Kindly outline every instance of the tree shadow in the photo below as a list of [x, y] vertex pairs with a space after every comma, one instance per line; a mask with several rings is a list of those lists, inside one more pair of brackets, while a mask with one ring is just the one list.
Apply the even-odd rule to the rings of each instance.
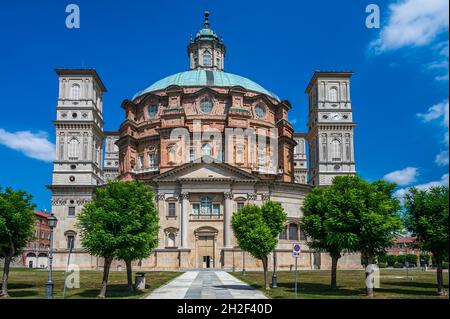
[[[437, 283], [421, 282], [414, 281], [412, 280], [408, 280], [410, 281], [392, 282], [384, 282], [381, 284], [386, 285], [396, 286], [405, 287], [414, 287], [428, 289], [433, 289], [433, 288], [437, 289]], [[449, 286], [444, 284], [444, 288], [448, 288]]]
[[[362, 290], [356, 289], [350, 289], [340, 288], [339, 286], [335, 289], [331, 289], [329, 284], [313, 283], [305, 283], [303, 282], [298, 284], [298, 294], [307, 295], [312, 295], [333, 296], [360, 296], [366, 292]], [[289, 283], [282, 282], [277, 284], [279, 288], [280, 287], [284, 288], [288, 292], [295, 293], [295, 288], [293, 284]]]
[[[106, 298], [116, 298], [120, 297], [121, 298], [134, 297], [144, 295], [147, 291], [131, 291], [127, 289], [127, 285], [121, 284], [108, 284], [106, 292]], [[100, 288], [96, 289], [85, 289], [77, 293], [71, 294], [69, 298], [74, 298], [78, 297], [83, 298], [96, 298], [100, 291]], [[146, 285], [146, 289], [150, 286]]]
[[[25, 289], [34, 288], [35, 286], [30, 284], [18, 283], [8, 283], [8, 290], [17, 289]], [[1, 284], [0, 287], [1, 289]]]
[[228, 289], [241, 290], [253, 290], [256, 288], [248, 285], [242, 285], [236, 284], [238, 285], [215, 285], [214, 288]]
[[36, 291], [25, 291], [27, 290], [21, 291], [11, 291], [9, 290], [8, 292], [10, 296], [10, 297], [15, 298], [23, 298], [35, 296], [37, 296], [40, 294]]

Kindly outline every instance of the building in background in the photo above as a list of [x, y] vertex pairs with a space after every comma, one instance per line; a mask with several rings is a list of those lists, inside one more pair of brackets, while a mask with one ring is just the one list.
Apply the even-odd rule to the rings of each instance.
[[[56, 69], [59, 79], [59, 92], [56, 122], [57, 156], [54, 165], [52, 185], [52, 210], [59, 221], [55, 233], [55, 268], [62, 268], [66, 264], [69, 246], [74, 243], [74, 250], [70, 261], [85, 269], [96, 269], [103, 261], [85, 252], [80, 244], [80, 235], [75, 226], [76, 217], [85, 203], [91, 201], [94, 189], [111, 179], [144, 181], [153, 187], [160, 216], [160, 229], [159, 244], [150, 257], [137, 263], [143, 269], [167, 269], [212, 268], [233, 269], [242, 268], [244, 261], [247, 269], [261, 269], [260, 261], [244, 253], [238, 246], [231, 227], [231, 216], [245, 204], [263, 204], [266, 200], [280, 201], [288, 217], [276, 250], [279, 269], [291, 269], [294, 262], [291, 253], [293, 243], [302, 242], [302, 254], [298, 265], [305, 269], [328, 268], [332, 265], [328, 254], [313, 251], [307, 246], [305, 237], [299, 226], [304, 198], [313, 187], [330, 185], [334, 176], [355, 173], [352, 108], [350, 98], [350, 72], [315, 72], [306, 89], [309, 99], [308, 132], [296, 133], [288, 118], [292, 105], [247, 77], [225, 72], [226, 45], [210, 26], [208, 12], [206, 12], [203, 26], [187, 46], [189, 70], [172, 75], [155, 82], [122, 103], [125, 116], [118, 132], [103, 132], [103, 94], [107, 90], [94, 69]], [[344, 255], [338, 263], [342, 268], [360, 268], [360, 255]], [[227, 139], [227, 129], [246, 132], [242, 137]], [[125, 268], [121, 261], [114, 261], [112, 269]], [[102, 145], [106, 137], [104, 161]], [[309, 151], [309, 163], [307, 163], [307, 144]], [[266, 140], [257, 137], [268, 136]]]
[[50, 213], [35, 211], [35, 215], [36, 219], [34, 226], [34, 230], [33, 237], [29, 241], [26, 248], [22, 252], [22, 257], [23, 265], [28, 268], [47, 268], [48, 264], [48, 253], [50, 246], [50, 228], [47, 219], [50, 215]]
[[387, 248], [387, 255], [397, 255], [395, 256], [402, 255], [413, 254], [419, 257], [422, 252], [418, 247], [418, 241], [416, 237], [401, 237], [393, 240], [393, 244]]

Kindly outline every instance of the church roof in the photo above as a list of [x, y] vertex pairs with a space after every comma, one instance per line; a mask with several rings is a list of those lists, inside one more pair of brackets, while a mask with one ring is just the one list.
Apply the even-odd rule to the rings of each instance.
[[183, 87], [200, 87], [204, 86], [215, 87], [226, 87], [241, 86], [248, 90], [267, 95], [279, 101], [281, 100], [273, 93], [267, 90], [257, 83], [247, 78], [222, 71], [214, 70], [207, 70], [197, 69], [178, 73], [164, 78], [154, 83], [150, 86], [136, 94], [133, 98], [133, 100], [138, 97], [147, 93], [163, 90], [172, 85], [177, 85]]

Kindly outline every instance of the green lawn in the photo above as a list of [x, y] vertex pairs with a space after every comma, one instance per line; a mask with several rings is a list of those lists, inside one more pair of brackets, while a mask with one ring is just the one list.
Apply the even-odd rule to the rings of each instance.
[[[123, 298], [127, 299], [142, 297], [181, 274], [181, 272], [146, 272], [146, 290], [131, 292], [126, 289], [127, 280], [125, 271], [118, 272], [113, 270], [109, 276], [108, 286], [106, 296], [108, 298]], [[9, 290], [10, 298], [45, 298], [45, 284], [47, 281], [48, 272], [46, 270], [18, 269], [13, 269], [10, 271]], [[80, 271], [80, 289], [66, 289], [66, 298], [77, 299], [92, 298], [96, 298], [98, 293], [102, 278], [102, 271]], [[64, 271], [53, 271], [54, 291], [54, 298], [62, 298], [64, 283]], [[3, 271], [0, 267], [0, 278]]]
[[[300, 270], [298, 277], [298, 293], [297, 298], [366, 298], [365, 293], [364, 272], [361, 270], [342, 270], [338, 271], [337, 280], [338, 290], [330, 290], [330, 270]], [[420, 269], [414, 270], [409, 270], [409, 278], [406, 277], [406, 270], [399, 270], [381, 269], [380, 284], [380, 288], [375, 289], [375, 298], [386, 299], [421, 298], [448, 298], [448, 294], [446, 297], [439, 297], [436, 293], [436, 272], [424, 272]], [[263, 276], [262, 272], [246, 272], [246, 276], [242, 276], [240, 272], [231, 273], [236, 277], [263, 291], [269, 298], [295, 298], [294, 287], [294, 271], [283, 271], [277, 273], [278, 283], [278, 288], [267, 291], [263, 290]], [[444, 275], [445, 288], [448, 293], [449, 283], [448, 271]], [[269, 281], [271, 282], [272, 273], [269, 273], [270, 276]]]

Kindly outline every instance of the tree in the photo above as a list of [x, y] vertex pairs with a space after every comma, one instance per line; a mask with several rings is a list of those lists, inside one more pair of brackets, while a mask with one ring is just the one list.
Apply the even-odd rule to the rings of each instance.
[[233, 215], [232, 220], [232, 227], [240, 248], [248, 252], [256, 258], [261, 260], [263, 265], [265, 289], [269, 289], [268, 274], [268, 256], [278, 243], [278, 235], [283, 230], [283, 226], [287, 218], [280, 203], [268, 201], [261, 207], [254, 205], [246, 205]]
[[81, 241], [82, 245], [90, 254], [99, 256], [104, 258], [103, 276], [99, 298], [105, 298], [109, 273], [113, 258], [124, 258], [127, 263], [127, 271], [128, 285], [132, 287], [131, 276], [131, 260], [149, 255], [151, 248], [157, 243], [158, 219], [156, 209], [152, 201], [154, 196], [150, 188], [140, 181], [127, 182], [113, 181], [102, 187], [98, 188], [94, 194], [92, 203], [87, 203], [79, 216], [77, 225], [81, 232], [82, 237]]
[[31, 201], [33, 196], [23, 191], [15, 191], [10, 188], [6, 188], [4, 192], [0, 187], [0, 257], [5, 259], [3, 272], [2, 289], [0, 296], [4, 297], [8, 297], [8, 286], [10, 263], [14, 257], [20, 255], [21, 251], [26, 245], [33, 233], [35, 219], [34, 210], [35, 206]]
[[[369, 269], [369, 265], [375, 264], [376, 258], [379, 254], [385, 252], [387, 247], [392, 246], [392, 240], [400, 235], [403, 226], [401, 218], [399, 214], [400, 206], [400, 202], [394, 197], [395, 183], [390, 183], [383, 181], [367, 182], [357, 176], [348, 176], [346, 177], [336, 177], [338, 183], [347, 184], [345, 192], [348, 192], [357, 198], [357, 206], [353, 211], [353, 215], [351, 219], [351, 227], [354, 231], [357, 239], [357, 247], [366, 263], [366, 278], [370, 276]], [[366, 286], [366, 292], [369, 297], [373, 297], [373, 286]]]
[[[332, 185], [327, 188], [315, 189], [306, 197], [304, 207], [303, 230], [311, 239], [311, 247], [328, 252], [332, 259], [332, 279], [331, 284], [332, 288], [336, 288], [336, 275], [337, 263], [343, 250], [352, 252], [358, 250], [361, 254], [361, 259], [367, 266], [375, 263], [376, 257], [385, 252], [386, 248], [391, 244], [391, 240], [396, 237], [402, 226], [401, 217], [397, 214], [400, 207], [398, 200], [393, 197], [393, 191], [397, 185], [381, 181], [370, 183], [357, 176], [338, 176], [333, 179]], [[373, 297], [373, 288], [367, 286], [367, 294]], [[366, 271], [366, 277], [371, 275]]]
[[118, 246], [116, 256], [125, 261], [127, 269], [128, 290], [134, 290], [132, 280], [132, 261], [142, 259], [149, 256], [153, 248], [157, 247], [158, 243], [159, 221], [158, 212], [154, 200], [154, 195], [149, 187], [145, 184], [141, 182], [134, 183], [116, 183], [115, 186], [120, 188], [119, 192], [123, 198], [127, 198], [127, 202], [118, 202], [121, 207], [116, 208], [123, 212], [123, 215], [127, 221], [127, 225], [121, 229], [120, 233], [117, 237], [117, 242]]
[[327, 188], [315, 188], [306, 197], [304, 203], [303, 212], [304, 216], [301, 222], [301, 227], [308, 238], [308, 244], [310, 248], [329, 253], [332, 261], [331, 274], [331, 289], [336, 289], [337, 285], [337, 264], [343, 250], [353, 251], [357, 240], [355, 235], [349, 227], [347, 219], [352, 217], [352, 211], [357, 204], [351, 194], [342, 189], [342, 183], [335, 183], [333, 180], [333, 184]]
[[431, 252], [436, 262], [437, 268], [437, 288], [439, 296], [443, 294], [443, 274], [442, 269], [443, 261], [448, 258], [449, 246], [449, 191], [448, 187], [433, 187], [426, 191], [419, 190], [413, 187], [405, 197], [405, 207], [406, 211], [405, 218], [406, 228], [417, 237], [420, 247], [425, 251]]
[[393, 267], [397, 261], [397, 256], [393, 255], [388, 255], [386, 258], [387, 265], [391, 267]]

